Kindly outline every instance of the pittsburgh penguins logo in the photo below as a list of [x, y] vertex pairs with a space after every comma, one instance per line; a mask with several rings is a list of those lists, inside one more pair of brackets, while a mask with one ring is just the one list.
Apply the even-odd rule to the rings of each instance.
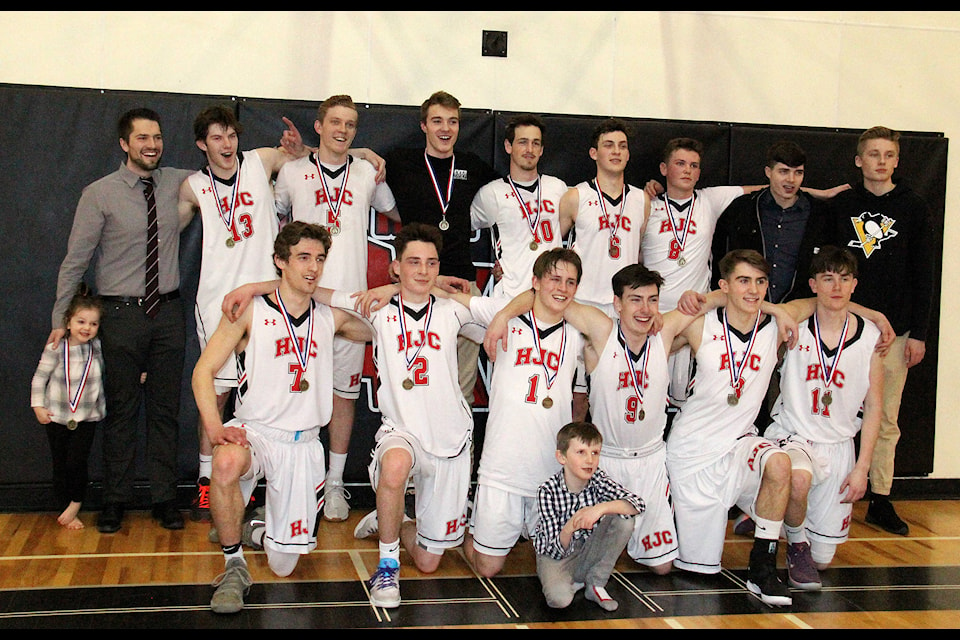
[[892, 228], [895, 223], [893, 219], [879, 213], [863, 212], [859, 216], [850, 218], [858, 238], [847, 243], [849, 247], [862, 249], [865, 257], [869, 258], [873, 252], [880, 249], [881, 243], [899, 235]]

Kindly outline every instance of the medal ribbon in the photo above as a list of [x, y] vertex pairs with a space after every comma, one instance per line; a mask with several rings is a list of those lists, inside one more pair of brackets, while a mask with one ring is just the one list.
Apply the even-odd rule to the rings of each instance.
[[534, 241], [538, 241], [537, 234], [537, 229], [539, 225], [541, 202], [541, 183], [538, 176], [536, 183], [537, 187], [536, 204], [536, 211], [535, 218], [533, 213], [524, 201], [519, 192], [516, 185], [509, 175], [507, 179], [520, 205], [521, 211], [530, 229]]
[[207, 165], [207, 172], [210, 182], [218, 212], [219, 217], [233, 237], [235, 236], [234, 223], [234, 214], [236, 209], [239, 205], [240, 201], [238, 196], [242, 163], [238, 161], [238, 165], [234, 183], [231, 189], [231, 195], [230, 199], [226, 204], [226, 211], [222, 204], [217, 191], [216, 182], [212, 170]]
[[406, 361], [406, 367], [409, 372], [427, 341], [427, 336], [432, 318], [433, 308], [432, 306], [433, 296], [429, 295], [426, 309], [425, 318], [426, 318], [423, 329], [424, 337], [417, 349], [412, 358], [407, 356], [410, 346], [407, 339], [408, 335], [405, 321], [406, 309], [402, 299], [402, 295], [398, 293], [398, 299], [400, 308], [399, 321], [404, 343], [404, 357]]
[[761, 314], [758, 312], [756, 321], [746, 348], [744, 356], [738, 366], [735, 360], [731, 342], [730, 329], [727, 319], [726, 309], [724, 309], [723, 317], [724, 341], [725, 339], [727, 353], [730, 365], [731, 386], [738, 399], [740, 397], [742, 388], [742, 373], [752, 351], [757, 335]]
[[620, 324], [618, 321], [618, 335], [624, 350], [628, 365], [634, 385], [635, 393], [642, 407], [643, 401], [643, 379], [645, 378], [649, 353], [649, 335], [645, 340], [644, 346], [642, 349], [643, 354], [642, 359], [642, 368], [638, 379], [632, 355], [628, 346]]
[[824, 352], [824, 346], [821, 339], [819, 324], [816, 314], [814, 314], [814, 321], [815, 335], [817, 343], [817, 353], [823, 375], [825, 389], [829, 388], [832, 382], [833, 374], [839, 362], [841, 354], [843, 350], [848, 330], [849, 320], [849, 313], [845, 318], [843, 329], [834, 359], [832, 367], [827, 367], [826, 362], [826, 356]]
[[69, 406], [71, 413], [75, 413], [79, 405], [80, 398], [84, 389], [92, 365], [93, 357], [93, 346], [90, 344], [90, 352], [87, 357], [83, 372], [75, 395], [71, 395], [70, 384], [70, 358], [69, 356], [70, 348], [66, 337], [63, 341], [63, 350], [64, 354], [63, 358], [64, 372]]
[[301, 349], [293, 326], [291, 317], [287, 311], [283, 302], [278, 288], [275, 292], [278, 304], [281, 309], [283, 318], [288, 334], [292, 341], [295, 354], [300, 365], [303, 374], [306, 373], [309, 359], [314, 325], [313, 304], [311, 299], [309, 309], [307, 337], [303, 349]]
[[681, 252], [684, 250], [686, 238], [689, 230], [692, 219], [696, 196], [695, 193], [691, 198], [689, 212], [686, 219], [683, 230], [682, 235], [678, 235], [678, 229], [677, 220], [670, 205], [670, 199], [664, 193], [664, 199], [667, 215], [671, 222], [672, 232], [675, 239]]
[[340, 212], [341, 206], [345, 198], [346, 186], [350, 169], [350, 160], [344, 166], [338, 199], [337, 197], [335, 207], [331, 204], [334, 200], [331, 195], [327, 187], [327, 182], [324, 170], [318, 158], [314, 156], [315, 163], [318, 170], [325, 199], [330, 213], [337, 227], [340, 228]]
[[617, 236], [617, 232], [622, 220], [622, 216], [625, 204], [626, 190], [626, 185], [623, 186], [620, 202], [620, 212], [616, 219], [616, 225], [610, 224], [609, 217], [606, 207], [604, 194], [599, 187], [599, 185], [594, 180], [593, 185], [598, 195], [600, 206], [603, 212], [603, 216], [607, 223], [610, 230], [610, 236], [611, 240]]
[[559, 349], [560, 353], [560, 358], [557, 369], [551, 374], [550, 370], [547, 364], [547, 359], [540, 345], [539, 329], [535, 317], [534, 311], [531, 309], [529, 313], [530, 320], [532, 327], [532, 332], [534, 344], [537, 353], [541, 359], [541, 365], [544, 371], [545, 377], [545, 383], [547, 391], [551, 389], [552, 385], [562, 366], [565, 354], [565, 343], [566, 333], [565, 329], [566, 321], [562, 321], [561, 332], [561, 340]]
[[441, 191], [432, 167], [425, 150], [424, 155], [425, 163], [438, 201], [441, 207], [443, 217], [445, 218], [451, 197], [454, 182], [455, 164], [455, 156], [451, 156], [451, 164], [447, 187], [445, 199]]

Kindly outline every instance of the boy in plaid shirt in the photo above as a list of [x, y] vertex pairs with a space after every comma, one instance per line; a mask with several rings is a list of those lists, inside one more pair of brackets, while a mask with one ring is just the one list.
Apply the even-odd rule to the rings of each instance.
[[537, 555], [537, 571], [548, 606], [555, 608], [565, 608], [571, 603], [576, 592], [586, 586], [585, 597], [607, 611], [617, 610], [618, 604], [604, 589], [616, 562], [628, 542], [633, 530], [632, 518], [645, 510], [644, 501], [624, 488], [598, 468], [602, 437], [594, 425], [584, 422], [571, 422], [558, 432], [556, 458], [563, 468], [539, 487], [538, 500], [540, 515], [534, 537], [534, 545]]

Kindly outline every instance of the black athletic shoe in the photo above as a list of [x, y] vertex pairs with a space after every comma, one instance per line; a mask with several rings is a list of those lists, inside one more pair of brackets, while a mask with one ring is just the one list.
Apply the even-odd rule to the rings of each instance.
[[792, 604], [792, 598], [789, 590], [780, 580], [777, 574], [776, 564], [777, 552], [777, 542], [757, 539], [750, 555], [750, 565], [748, 571], [748, 580], [746, 585], [749, 591], [760, 598], [763, 603], [773, 606], [788, 606]]
[[766, 604], [773, 606], [790, 606], [792, 603], [792, 598], [788, 589], [779, 579], [775, 574], [770, 573], [762, 576], [755, 581], [751, 579], [747, 583], [747, 587], [750, 592], [757, 596]]

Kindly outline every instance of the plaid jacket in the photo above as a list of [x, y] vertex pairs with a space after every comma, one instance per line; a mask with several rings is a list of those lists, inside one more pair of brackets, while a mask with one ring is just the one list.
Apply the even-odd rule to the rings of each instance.
[[[87, 344], [71, 347], [69, 352], [70, 380], [70, 387], [68, 391], [64, 375], [64, 350], [67, 344], [66, 338], [57, 345], [45, 347], [42, 354], [31, 384], [31, 407], [43, 406], [52, 413], [52, 421], [65, 426], [71, 419], [78, 422], [89, 421], [100, 421], [105, 415], [105, 397], [102, 384], [103, 370], [102, 352], [99, 338], [95, 338]], [[75, 396], [87, 362], [88, 357], [92, 357], [90, 369], [75, 411], [70, 410], [70, 395]]]

